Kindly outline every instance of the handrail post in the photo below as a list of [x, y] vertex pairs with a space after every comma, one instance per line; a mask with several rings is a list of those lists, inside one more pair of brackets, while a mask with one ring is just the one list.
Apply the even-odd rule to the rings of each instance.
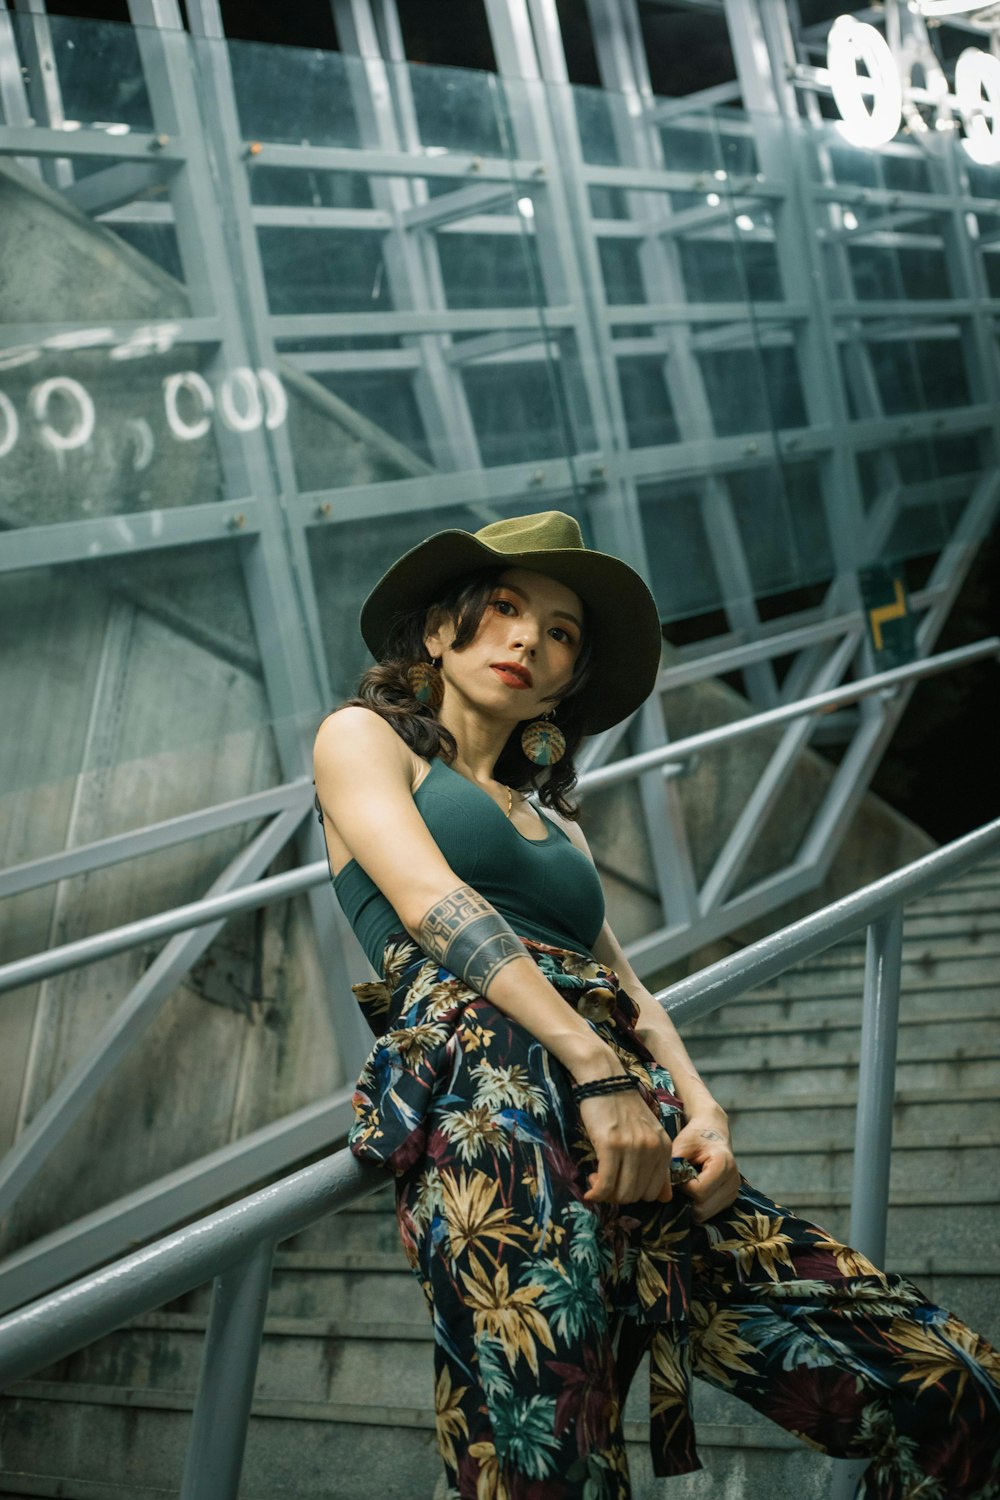
[[880, 1266], [885, 1256], [901, 971], [903, 918], [902, 907], [898, 904], [867, 928], [866, 960], [851, 1203], [850, 1244]]
[[[868, 926], [867, 935], [849, 1238], [849, 1244], [881, 1267], [885, 1258], [902, 955], [903, 911], [899, 903]], [[830, 1489], [830, 1500], [851, 1500], [867, 1462], [853, 1461], [836, 1466]]]
[[181, 1500], [237, 1500], [240, 1479], [269, 1289], [274, 1249], [274, 1241], [264, 1241], [241, 1261], [225, 1269], [215, 1278], [198, 1389], [180, 1493]]

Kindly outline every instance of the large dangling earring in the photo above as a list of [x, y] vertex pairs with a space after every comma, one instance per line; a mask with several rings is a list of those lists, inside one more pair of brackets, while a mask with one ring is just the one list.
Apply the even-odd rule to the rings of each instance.
[[555, 710], [551, 709], [545, 717], [528, 723], [523, 730], [521, 736], [521, 746], [526, 757], [535, 764], [544, 766], [555, 764], [565, 755], [566, 743], [564, 735], [558, 725], [552, 722]]
[[442, 704], [444, 693], [443, 679], [439, 668], [440, 658], [436, 658], [431, 661], [419, 660], [410, 665], [406, 673], [407, 679], [413, 695], [419, 702], [430, 706], [436, 712]]

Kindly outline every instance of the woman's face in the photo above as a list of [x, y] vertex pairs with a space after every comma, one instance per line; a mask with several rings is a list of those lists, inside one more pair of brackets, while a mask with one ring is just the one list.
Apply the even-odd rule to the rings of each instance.
[[552, 709], [551, 694], [562, 692], [571, 679], [582, 644], [583, 608], [577, 593], [553, 578], [514, 566], [499, 575], [474, 639], [458, 652], [449, 648], [455, 629], [449, 620], [424, 639], [430, 656], [442, 658], [441, 667], [445, 683], [477, 707], [495, 713], [512, 724]]

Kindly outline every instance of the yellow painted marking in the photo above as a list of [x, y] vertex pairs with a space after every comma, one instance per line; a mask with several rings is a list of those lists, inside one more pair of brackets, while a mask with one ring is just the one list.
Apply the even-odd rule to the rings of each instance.
[[900, 580], [894, 580], [895, 602], [873, 609], [869, 612], [872, 631], [876, 650], [883, 650], [882, 626], [885, 622], [905, 617], [907, 610], [902, 584]]

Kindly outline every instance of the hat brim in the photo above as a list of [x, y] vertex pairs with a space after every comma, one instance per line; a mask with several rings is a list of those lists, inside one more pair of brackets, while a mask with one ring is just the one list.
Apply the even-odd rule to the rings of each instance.
[[629, 565], [614, 556], [584, 548], [500, 552], [463, 530], [438, 532], [402, 556], [381, 578], [361, 608], [360, 626], [363, 639], [376, 660], [382, 660], [398, 616], [429, 605], [443, 588], [462, 575], [490, 566], [518, 566], [555, 578], [576, 592], [586, 608], [593, 655], [591, 673], [584, 692], [586, 734], [610, 728], [637, 709], [653, 689], [660, 666], [662, 636], [658, 608], [644, 580]]

